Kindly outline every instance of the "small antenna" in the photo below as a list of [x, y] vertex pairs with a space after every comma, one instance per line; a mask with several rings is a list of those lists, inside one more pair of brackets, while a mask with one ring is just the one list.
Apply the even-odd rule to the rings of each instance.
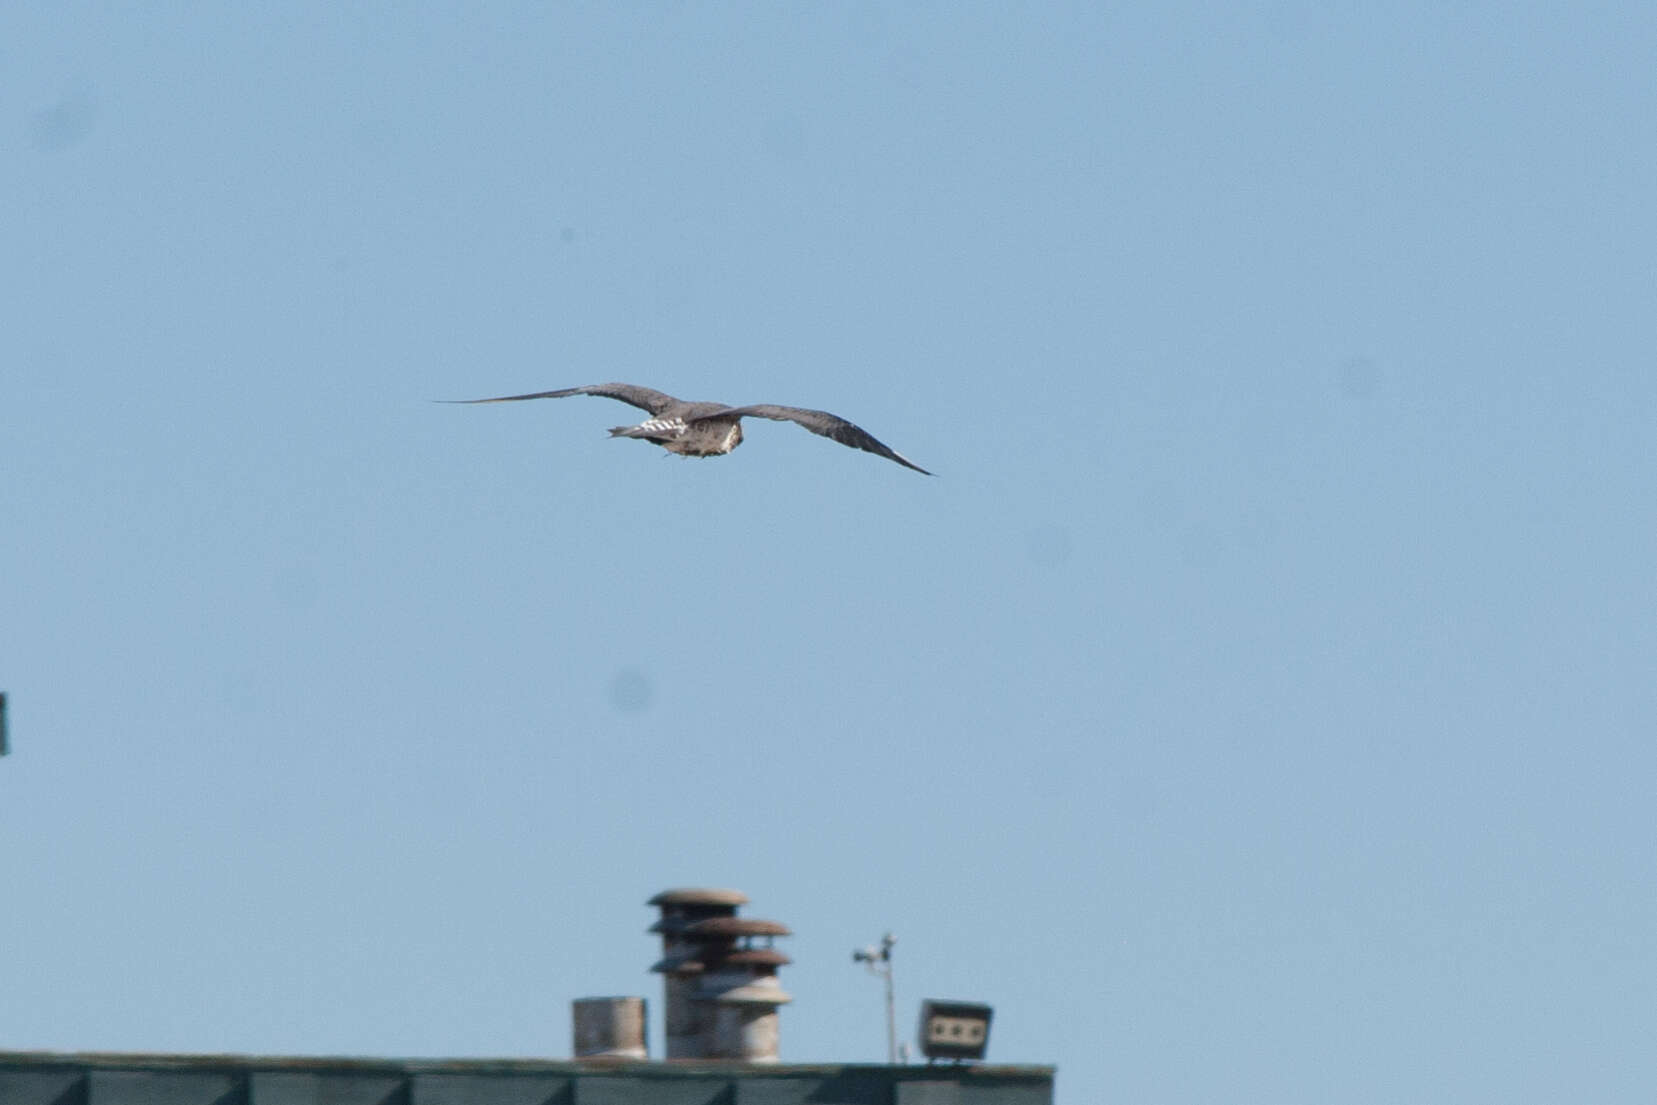
[[6, 696], [4, 692], [0, 692], [0, 756], [6, 755], [9, 750], [6, 707]]
[[853, 952], [853, 962], [865, 963], [870, 973], [881, 977], [884, 981], [889, 1063], [896, 1066], [899, 1062], [899, 1053], [895, 1021], [893, 970], [890, 953], [897, 940], [889, 931], [883, 935], [879, 947], [871, 946]]

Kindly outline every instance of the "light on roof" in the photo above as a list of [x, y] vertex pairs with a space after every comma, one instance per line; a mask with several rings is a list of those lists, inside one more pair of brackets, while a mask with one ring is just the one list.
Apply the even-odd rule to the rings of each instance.
[[981, 1060], [986, 1054], [993, 1009], [987, 1004], [929, 999], [922, 1002], [918, 1033], [918, 1041], [922, 1052], [928, 1059]]

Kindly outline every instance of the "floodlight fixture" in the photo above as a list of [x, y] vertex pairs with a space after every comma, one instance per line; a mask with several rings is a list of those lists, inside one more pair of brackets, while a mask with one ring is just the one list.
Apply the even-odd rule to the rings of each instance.
[[926, 999], [921, 1006], [918, 1034], [921, 1051], [929, 1060], [946, 1059], [958, 1061], [983, 1059], [986, 1053], [993, 1010], [990, 1005], [979, 1003]]

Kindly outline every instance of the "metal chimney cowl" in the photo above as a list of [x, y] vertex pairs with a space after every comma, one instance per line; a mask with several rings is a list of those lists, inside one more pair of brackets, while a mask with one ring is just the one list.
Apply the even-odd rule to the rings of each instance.
[[791, 931], [779, 922], [736, 917], [737, 908], [749, 899], [735, 890], [689, 888], [663, 891], [647, 903], [661, 908], [662, 917], [650, 930], [663, 936], [663, 957], [651, 969], [664, 976], [667, 1059], [716, 1058], [764, 1064], [779, 1062], [778, 1008], [793, 999], [781, 987], [775, 972], [791, 960], [773, 947], [775, 937]]

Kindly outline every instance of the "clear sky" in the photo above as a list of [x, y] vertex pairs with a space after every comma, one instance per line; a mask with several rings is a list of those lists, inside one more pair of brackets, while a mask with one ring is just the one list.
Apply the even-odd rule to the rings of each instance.
[[[785, 1060], [882, 1060], [881, 988], [849, 955], [893, 930], [902, 1034], [924, 996], [994, 1003], [993, 1060], [1058, 1063], [1060, 1102], [1616, 1102], [1650, 1094], [1657, 971], [1657, 523], [1657, 9], [1645, 4], [1242, 4], [9, 4], [0, 9], [0, 688], [11, 694], [13, 754], [0, 762], [0, 1048], [565, 1057], [572, 997], [659, 992], [647, 896], [672, 885], [741, 887], [754, 915], [789, 922]], [[932, 479], [780, 423], [754, 422], [731, 457], [688, 461], [603, 433], [639, 412], [598, 397], [468, 408], [431, 403], [616, 380], [717, 401], [832, 409], [938, 474]]]

